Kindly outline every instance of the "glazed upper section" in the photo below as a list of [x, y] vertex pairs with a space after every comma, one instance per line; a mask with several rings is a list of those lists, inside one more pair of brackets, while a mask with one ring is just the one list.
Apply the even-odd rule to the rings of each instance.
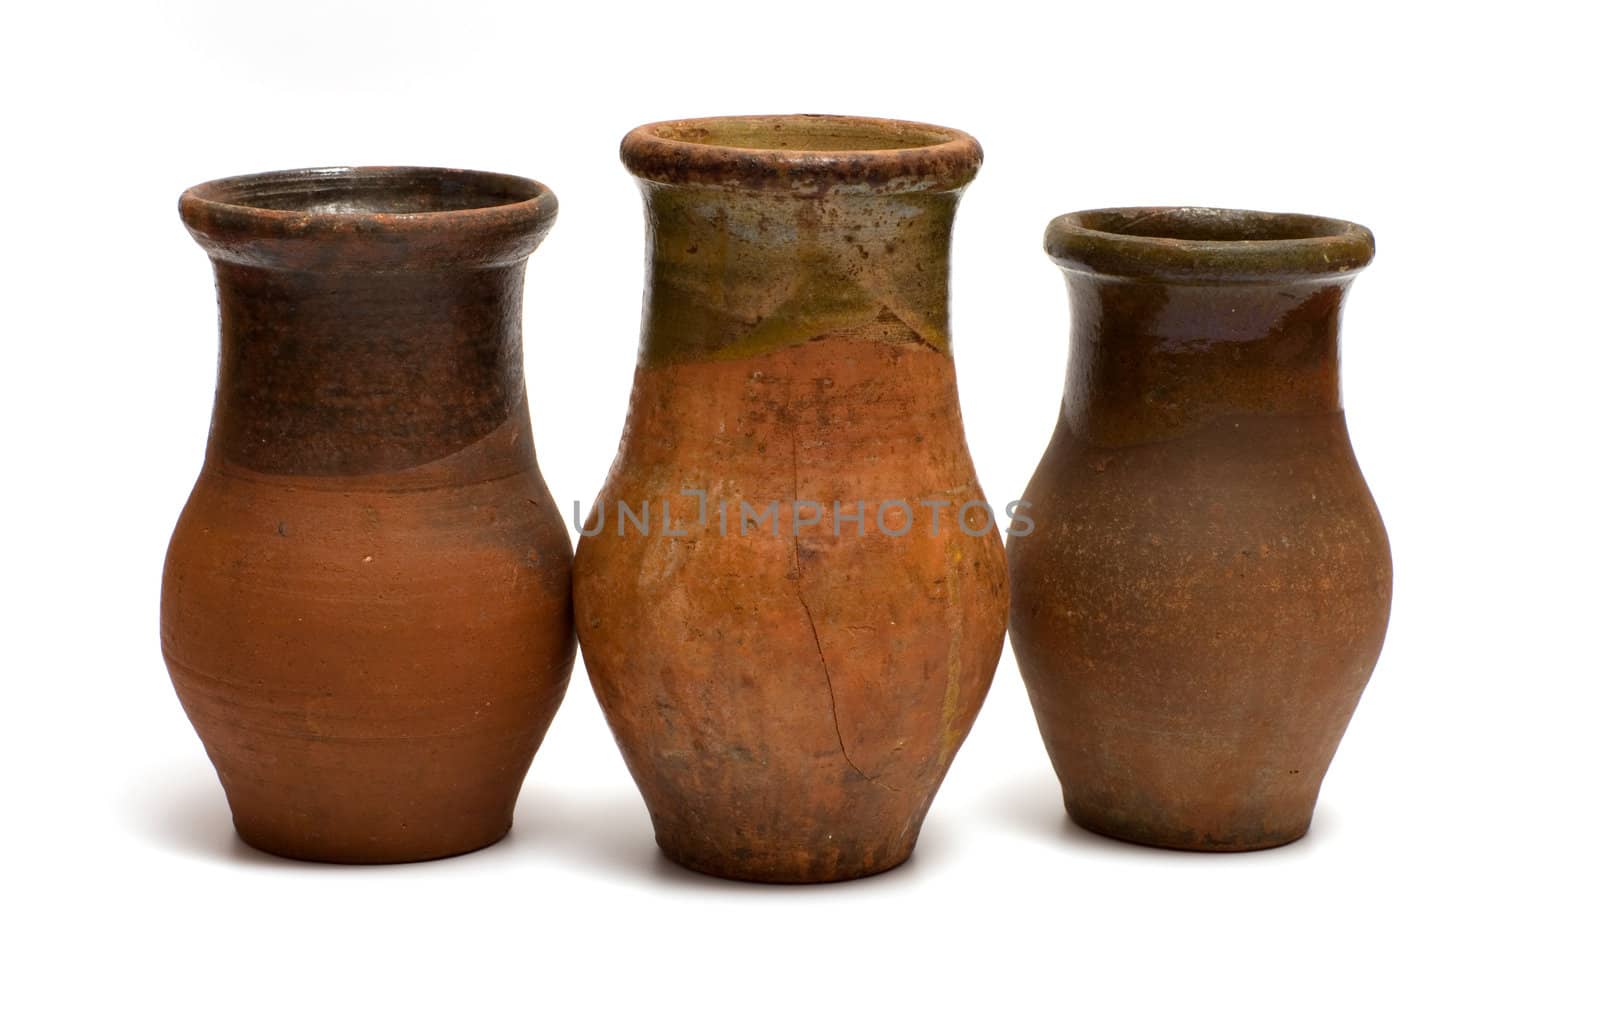
[[648, 257], [640, 361], [648, 365], [685, 360], [745, 358], [808, 342], [849, 337], [949, 351], [950, 239], [960, 192], [896, 193], [746, 191], [704, 186], [668, 185], [641, 181], [646, 210]]
[[271, 172], [213, 180], [183, 192], [179, 210], [186, 227], [215, 261], [284, 270], [336, 272], [502, 266], [525, 260], [547, 233], [557, 215], [556, 197], [546, 186], [527, 178], [486, 172], [419, 167], [334, 167]]
[[635, 129], [622, 140], [621, 159], [632, 174], [647, 181], [728, 189], [892, 194], [959, 190], [972, 180], [982, 162], [982, 149], [972, 136], [954, 129], [914, 122], [872, 118], [819, 115], [786, 115], [701, 118], [653, 123]]
[[1198, 207], [1103, 208], [1063, 215], [1050, 222], [1045, 234], [1045, 250], [1066, 271], [1107, 277], [1169, 281], [1273, 281], [1353, 274], [1369, 264], [1374, 254], [1374, 237], [1368, 229], [1352, 222], [1316, 216]]

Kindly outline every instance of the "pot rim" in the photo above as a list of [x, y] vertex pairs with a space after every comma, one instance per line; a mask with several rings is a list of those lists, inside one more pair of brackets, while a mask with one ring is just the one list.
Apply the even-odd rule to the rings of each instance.
[[312, 247], [324, 247], [334, 265], [457, 263], [494, 266], [527, 258], [548, 231], [559, 209], [554, 192], [536, 180], [508, 174], [442, 167], [373, 165], [313, 167], [238, 175], [207, 181], [184, 190], [179, 201], [180, 216], [188, 230], [215, 259], [265, 266], [287, 266], [311, 255]]
[[621, 142], [621, 160], [638, 179], [657, 183], [759, 191], [881, 194], [959, 191], [973, 179], [982, 163], [982, 149], [976, 139], [964, 131], [922, 122], [846, 115], [796, 114], [717, 116], [652, 122], [635, 128]]
[[1192, 206], [1098, 208], [1061, 215], [1050, 222], [1043, 238], [1046, 252], [1063, 270], [1105, 277], [1140, 279], [1237, 281], [1294, 279], [1352, 275], [1372, 261], [1376, 246], [1371, 230], [1355, 222], [1313, 215]]

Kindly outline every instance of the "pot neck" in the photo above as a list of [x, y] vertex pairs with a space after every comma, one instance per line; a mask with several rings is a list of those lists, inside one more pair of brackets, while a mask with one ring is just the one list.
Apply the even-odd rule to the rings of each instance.
[[1340, 412], [1339, 325], [1342, 304], [1353, 275], [1238, 282], [1177, 281], [1111, 277], [1071, 270], [1066, 273], [1072, 309], [1071, 347], [1062, 414], [1064, 424], [1079, 436], [1102, 445], [1131, 445], [1184, 435], [1231, 416], [1319, 415]]
[[948, 294], [950, 234], [960, 190], [898, 193], [750, 190], [640, 180], [647, 215], [647, 275], [640, 353], [640, 365], [751, 357], [812, 340], [853, 335], [920, 344], [949, 353]]
[[221, 354], [209, 458], [266, 473], [313, 475], [358, 475], [414, 468], [460, 451], [515, 416], [526, 418], [520, 332], [523, 262], [484, 267], [319, 271], [270, 268], [215, 260], [214, 264], [220, 308]]

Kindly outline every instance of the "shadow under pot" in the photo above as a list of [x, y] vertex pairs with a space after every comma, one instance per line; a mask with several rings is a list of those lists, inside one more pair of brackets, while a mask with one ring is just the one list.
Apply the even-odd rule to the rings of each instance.
[[1116, 838], [1170, 848], [1224, 851], [1260, 849], [1295, 841], [1308, 830], [1322, 779], [1378, 658], [1390, 613], [1391, 563], [1387, 534], [1352, 451], [1339, 392], [1339, 321], [1347, 288], [1373, 255], [1373, 236], [1359, 225], [1320, 217], [1199, 208], [1093, 210], [1059, 217], [1048, 227], [1045, 249], [1065, 273], [1073, 308], [1066, 392], [1054, 436], [1024, 496], [1035, 530], [1009, 539], [1012, 644], [1071, 817], [1081, 826]]
[[987, 692], [1003, 645], [1006, 599], [1003, 547], [972, 468], [959, 411], [947, 313], [950, 230], [960, 194], [982, 160], [977, 142], [963, 132], [906, 122], [840, 117], [709, 118], [644, 126], [625, 137], [621, 155], [643, 190], [649, 231], [647, 294], [638, 363], [622, 445], [577, 547], [574, 596], [582, 651], [597, 695], [669, 858], [700, 872], [755, 881], [821, 883], [892, 869], [909, 857], [932, 799]]
[[221, 314], [221, 351], [215, 405], [203, 468], [170, 542], [162, 589], [161, 644], [177, 693], [217, 770], [241, 838], [257, 848], [293, 858], [348, 863], [404, 862], [447, 856], [486, 846], [506, 834], [523, 777], [563, 695], [576, 651], [569, 602], [571, 543], [536, 463], [524, 386], [520, 325], [524, 264], [555, 218], [556, 198], [536, 181], [495, 174], [426, 168], [334, 168], [271, 173], [220, 180], [189, 189], [180, 200], [182, 220], [213, 261]]

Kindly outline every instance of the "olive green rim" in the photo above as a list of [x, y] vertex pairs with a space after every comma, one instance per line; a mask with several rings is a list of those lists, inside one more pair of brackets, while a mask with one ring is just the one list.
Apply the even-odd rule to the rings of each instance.
[[[800, 114], [788, 115], [711, 117], [657, 122], [635, 128], [621, 141], [621, 161], [639, 179], [662, 183], [751, 190], [810, 190], [849, 193], [882, 193], [959, 190], [972, 180], [982, 163], [982, 149], [975, 138], [959, 130], [914, 121], [848, 116]], [[844, 145], [807, 145], [807, 140], [819, 138]]]

